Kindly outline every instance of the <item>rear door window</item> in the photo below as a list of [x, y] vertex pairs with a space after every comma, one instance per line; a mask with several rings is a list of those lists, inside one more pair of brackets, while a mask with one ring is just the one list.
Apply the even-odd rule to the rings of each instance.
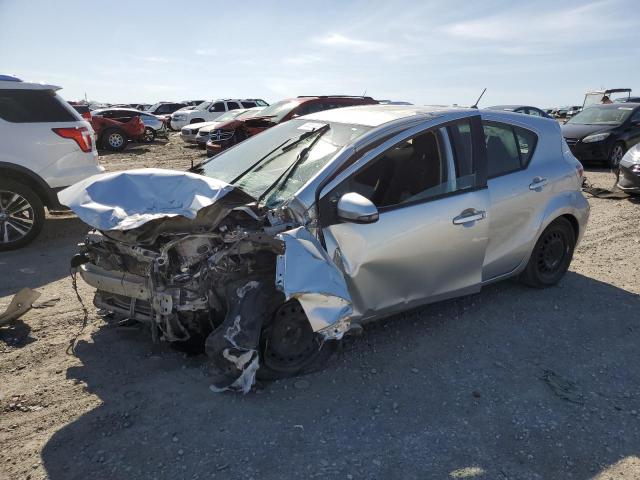
[[526, 129], [502, 123], [489, 121], [483, 121], [488, 167], [488, 177], [491, 178], [503, 175], [525, 168], [528, 164], [533, 154], [537, 140], [537, 136], [532, 132]]
[[256, 103], [251, 101], [244, 101], [242, 102], [241, 103], [243, 108], [252, 108], [256, 106]]
[[78, 120], [61, 102], [52, 90], [0, 89], [0, 118], [10, 122], [17, 123], [60, 122], [71, 122]]
[[241, 107], [239, 103], [235, 102], [227, 102], [228, 110], [233, 110], [240, 109]]

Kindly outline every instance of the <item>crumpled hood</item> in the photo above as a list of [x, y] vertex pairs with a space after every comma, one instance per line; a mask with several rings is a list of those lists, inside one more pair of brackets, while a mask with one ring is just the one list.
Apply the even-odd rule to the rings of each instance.
[[155, 219], [179, 216], [195, 220], [198, 211], [215, 203], [236, 188], [231, 185], [219, 180], [192, 173], [153, 168], [147, 168], [101, 174], [87, 178], [59, 192], [58, 197], [61, 204], [67, 206], [85, 223], [100, 230], [131, 230]]

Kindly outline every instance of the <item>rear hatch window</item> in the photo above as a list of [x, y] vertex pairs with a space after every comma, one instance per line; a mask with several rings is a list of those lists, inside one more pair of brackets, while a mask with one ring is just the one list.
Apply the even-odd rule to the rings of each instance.
[[0, 89], [0, 118], [10, 122], [17, 123], [56, 122], [73, 122], [78, 120], [71, 111], [67, 109], [52, 90]]

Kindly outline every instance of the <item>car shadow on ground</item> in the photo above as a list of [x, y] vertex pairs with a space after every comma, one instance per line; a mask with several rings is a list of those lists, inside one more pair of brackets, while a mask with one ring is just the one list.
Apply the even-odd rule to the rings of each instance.
[[558, 287], [545, 290], [529, 289], [511, 281], [489, 286], [478, 295], [436, 304], [366, 326], [363, 336], [351, 344], [322, 371], [301, 378], [278, 381], [246, 396], [208, 391], [204, 357], [187, 357], [163, 345], [153, 345], [145, 332], [103, 326], [90, 339], [76, 346], [81, 365], [65, 372], [100, 399], [100, 404], [54, 434], [41, 453], [50, 480], [98, 478], [123, 479], [226, 478], [395, 478], [588, 479], [621, 460], [640, 453], [640, 367], [638, 295], [579, 274], [569, 273]]
[[0, 341], [13, 348], [21, 348], [35, 341], [35, 340], [31, 335], [31, 327], [20, 319], [18, 319], [7, 325], [0, 326]]
[[33, 243], [21, 249], [0, 253], [0, 271], [4, 273], [0, 277], [0, 297], [14, 294], [24, 287], [36, 288], [69, 275], [70, 267], [70, 259], [77, 250], [77, 243], [83, 241], [89, 227], [70, 213], [61, 215], [49, 216], [45, 222], [43, 230]]

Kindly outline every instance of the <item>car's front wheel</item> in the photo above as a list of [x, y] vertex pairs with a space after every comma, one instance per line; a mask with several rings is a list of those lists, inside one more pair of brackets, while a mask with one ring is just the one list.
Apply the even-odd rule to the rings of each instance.
[[29, 187], [16, 181], [0, 179], [0, 251], [16, 249], [29, 244], [39, 233], [44, 225], [45, 215], [43, 203], [36, 193]]
[[625, 153], [625, 146], [623, 142], [618, 142], [613, 145], [610, 153], [608, 161], [608, 166], [613, 169], [615, 169], [619, 167], [620, 162], [623, 157]]
[[304, 311], [298, 301], [289, 301], [278, 308], [269, 324], [263, 328], [260, 339], [261, 363], [257, 375], [260, 380], [272, 380], [319, 371], [335, 349], [336, 341], [325, 341], [313, 331]]
[[156, 133], [155, 130], [149, 127], [145, 127], [145, 130], [142, 139], [144, 143], [153, 143], [156, 137]]
[[576, 236], [572, 226], [568, 220], [561, 217], [552, 222], [543, 232], [536, 243], [529, 261], [525, 270], [520, 277], [524, 284], [537, 288], [544, 288], [557, 284], [567, 271], [573, 256], [576, 240]]
[[112, 151], [122, 151], [126, 146], [127, 142], [127, 138], [125, 134], [121, 130], [115, 129], [109, 129], [103, 133], [102, 138], [102, 144], [105, 149]]

